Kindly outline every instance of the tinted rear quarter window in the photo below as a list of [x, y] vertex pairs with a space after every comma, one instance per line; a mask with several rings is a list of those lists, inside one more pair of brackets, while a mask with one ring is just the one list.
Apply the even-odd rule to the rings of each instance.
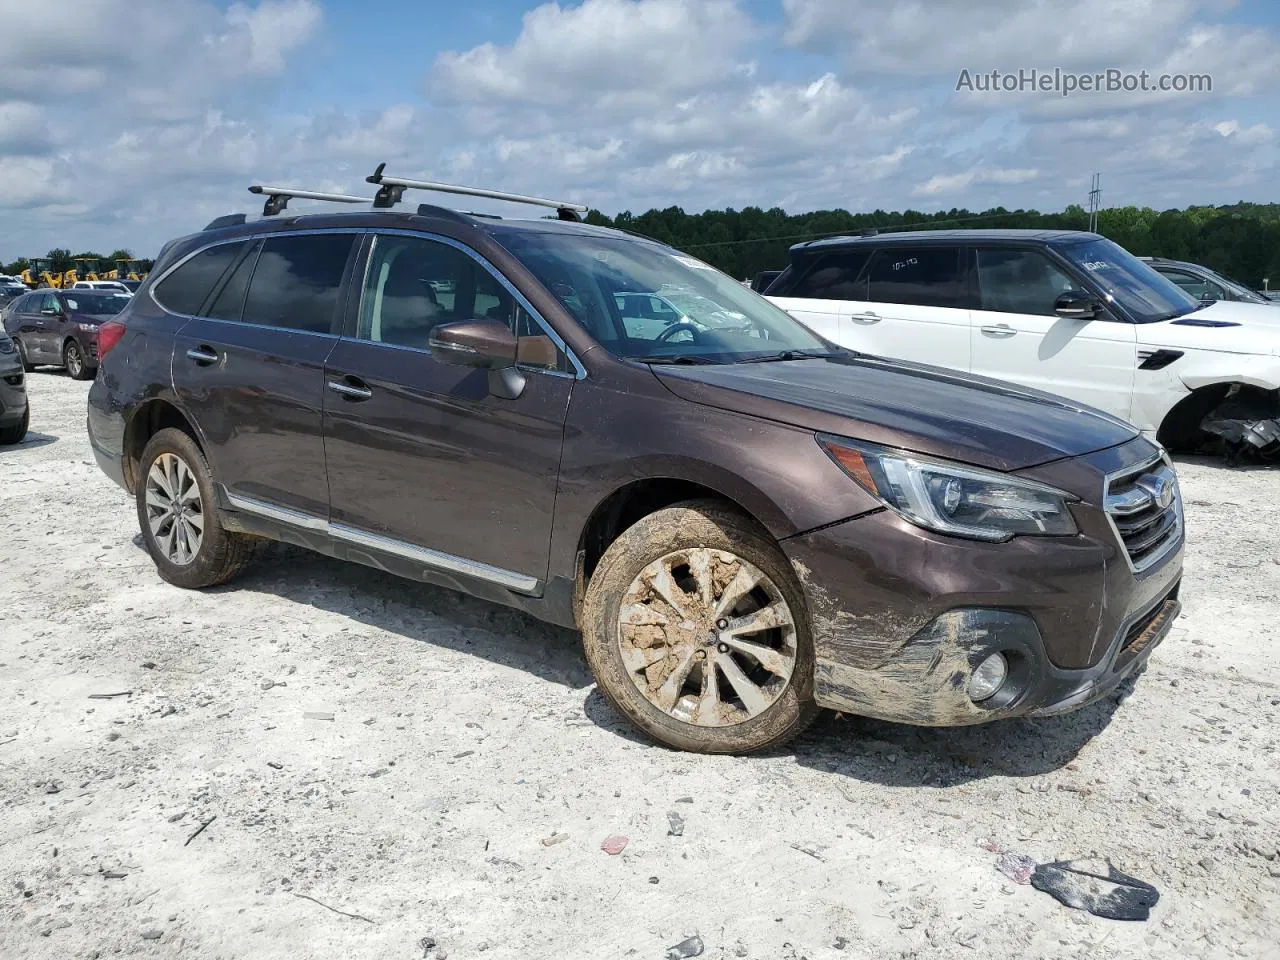
[[867, 284], [865, 277], [859, 283], [859, 276], [869, 257], [869, 251], [843, 251], [822, 256], [801, 277], [791, 290], [778, 295], [802, 298], [836, 300], [866, 300]]
[[243, 311], [243, 322], [317, 333], [330, 333], [332, 329], [344, 272], [354, 240], [353, 234], [315, 234], [267, 238], [264, 242], [255, 267]]
[[180, 314], [198, 315], [218, 280], [236, 259], [245, 246], [246, 240], [211, 247], [194, 255], [165, 278], [155, 287], [154, 296], [166, 309]]
[[240, 321], [249, 284], [257, 259], [256, 244], [254, 249], [247, 253], [222, 285], [207, 313], [212, 318], [231, 321]]
[[869, 269], [867, 299], [874, 302], [953, 308], [963, 308], [967, 305], [959, 265], [959, 249], [955, 247], [904, 247], [879, 250], [875, 255]]

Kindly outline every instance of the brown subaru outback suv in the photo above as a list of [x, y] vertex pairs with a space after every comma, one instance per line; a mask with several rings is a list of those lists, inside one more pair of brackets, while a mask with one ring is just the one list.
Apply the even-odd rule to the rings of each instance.
[[775, 746], [800, 731], [822, 707], [920, 725], [952, 725], [1069, 711], [1095, 700], [1140, 669], [1177, 614], [1184, 525], [1175, 473], [1162, 451], [1122, 421], [1062, 399], [974, 376], [842, 351], [709, 265], [642, 237], [583, 224], [570, 204], [494, 195], [557, 208], [557, 219], [507, 220], [402, 202], [404, 189], [438, 186], [380, 176], [374, 205], [352, 212], [290, 214], [290, 191], [268, 189], [267, 217], [230, 216], [171, 244], [128, 308], [99, 332], [101, 368], [90, 393], [89, 432], [101, 468], [134, 495], [141, 531], [161, 578], [194, 589], [229, 581], [274, 539], [488, 599], [579, 630], [601, 692], [638, 727], [661, 742], [691, 751], [742, 752]]

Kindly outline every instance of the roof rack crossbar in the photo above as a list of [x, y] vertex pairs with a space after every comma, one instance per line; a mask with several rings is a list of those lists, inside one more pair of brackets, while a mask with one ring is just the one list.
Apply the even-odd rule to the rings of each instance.
[[352, 204], [363, 204], [369, 202], [369, 198], [349, 195], [281, 187], [264, 186], [255, 184], [248, 188], [250, 193], [267, 196], [263, 211], [263, 217], [275, 216], [287, 208], [289, 200], [297, 198]]
[[381, 163], [366, 181], [381, 187], [374, 203], [375, 207], [389, 206], [399, 201], [404, 189], [418, 189], [451, 194], [487, 198], [556, 209], [560, 219], [581, 220], [580, 214], [588, 210], [587, 206], [569, 202], [437, 182], [390, 177], [384, 175], [385, 163]]

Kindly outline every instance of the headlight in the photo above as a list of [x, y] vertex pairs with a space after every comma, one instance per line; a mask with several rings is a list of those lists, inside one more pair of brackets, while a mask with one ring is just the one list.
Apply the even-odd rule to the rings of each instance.
[[99, 327], [95, 324], [79, 322], [76, 326], [81, 332], [88, 333], [96, 333]]
[[15, 347], [13, 341], [4, 332], [0, 331], [0, 353], [5, 354], [11, 353], [15, 351]]
[[817, 439], [828, 454], [854, 481], [914, 524], [942, 533], [990, 541], [1005, 541], [1017, 535], [1071, 535], [1078, 530], [1066, 504], [1076, 497], [1041, 483], [957, 465], [905, 452], [821, 434]]

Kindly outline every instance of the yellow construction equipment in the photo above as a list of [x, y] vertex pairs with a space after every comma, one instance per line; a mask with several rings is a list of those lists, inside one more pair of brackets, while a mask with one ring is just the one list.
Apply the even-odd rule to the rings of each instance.
[[89, 258], [79, 258], [75, 259], [77, 276], [76, 279], [90, 281], [96, 281], [100, 279], [99, 273], [100, 263], [97, 259]]
[[29, 262], [29, 266], [21, 275], [22, 282], [33, 289], [44, 287], [58, 289], [62, 287], [66, 274], [54, 274], [50, 272], [51, 262], [45, 258], [32, 258]]

